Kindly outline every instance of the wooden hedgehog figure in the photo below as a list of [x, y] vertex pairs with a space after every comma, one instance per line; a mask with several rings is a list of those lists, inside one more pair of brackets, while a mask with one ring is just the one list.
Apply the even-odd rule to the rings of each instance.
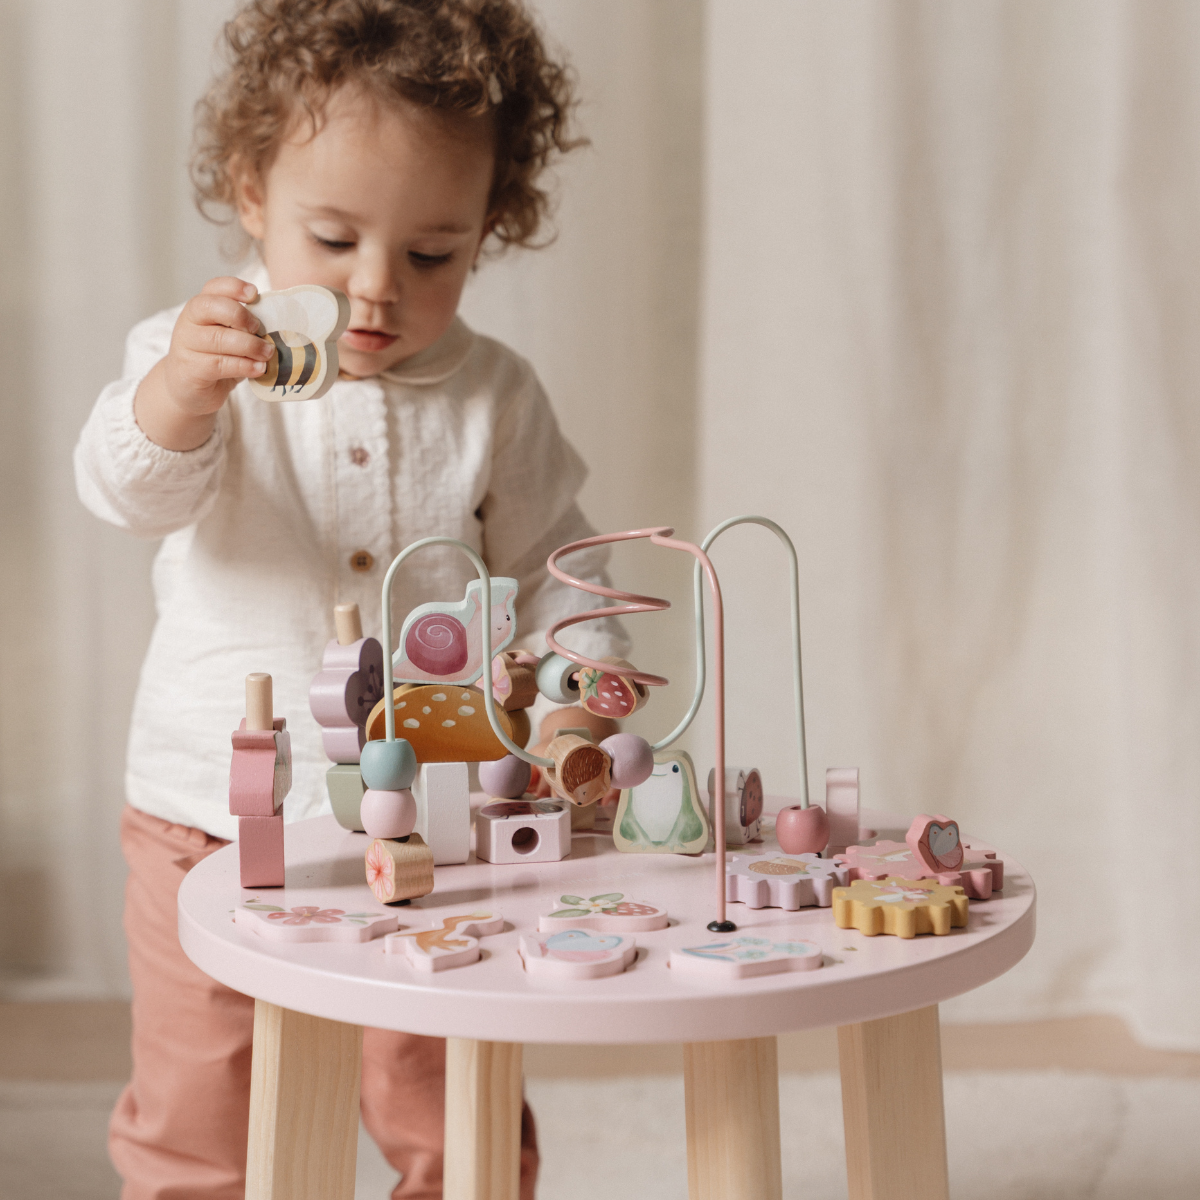
[[[484, 611], [481, 580], [475, 579], [468, 583], [464, 600], [456, 603], [434, 602], [418, 606], [407, 616], [401, 631], [399, 646], [393, 655], [394, 683], [439, 683], [468, 685], [479, 679], [484, 670], [481, 629]], [[493, 657], [510, 644], [516, 631], [515, 607], [518, 585], [517, 579], [494, 576], [491, 580], [491, 628]]]
[[302, 285], [282, 291], [265, 293], [247, 307], [263, 326], [263, 334], [271, 339], [277, 349], [261, 377], [249, 381], [251, 388], [260, 398], [268, 401], [313, 399], [325, 395], [337, 379], [339, 370], [337, 342], [350, 322], [350, 306], [347, 297], [339, 291], [315, 285]]

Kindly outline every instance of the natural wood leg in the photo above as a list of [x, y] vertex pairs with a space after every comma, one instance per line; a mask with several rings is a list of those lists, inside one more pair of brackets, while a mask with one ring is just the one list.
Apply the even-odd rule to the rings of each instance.
[[690, 1200], [782, 1200], [777, 1049], [774, 1036], [756, 1039], [684, 1044], [685, 1099]]
[[310, 1016], [257, 1000], [255, 1010], [246, 1200], [353, 1200], [359, 1113], [362, 1036], [361, 1027]]
[[447, 1039], [443, 1200], [518, 1200], [519, 1190], [522, 1095], [522, 1045], [452, 1038]]
[[838, 1036], [850, 1200], [948, 1200], [948, 1187], [939, 1021], [937, 1005], [896, 1016], [838, 1028]]

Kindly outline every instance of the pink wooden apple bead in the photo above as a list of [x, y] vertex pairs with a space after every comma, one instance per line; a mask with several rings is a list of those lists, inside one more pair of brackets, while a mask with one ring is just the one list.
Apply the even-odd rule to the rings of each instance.
[[499, 760], [480, 762], [478, 769], [480, 787], [489, 797], [512, 799], [520, 798], [528, 788], [531, 776], [531, 764], [510, 753]]
[[806, 809], [797, 805], [784, 808], [777, 814], [775, 828], [776, 835], [780, 848], [787, 854], [817, 853], [823, 851], [829, 840], [829, 821], [825, 811], [820, 805], [811, 805]]
[[370, 838], [391, 839], [406, 837], [412, 833], [416, 823], [417, 809], [414, 797], [409, 789], [391, 791], [368, 789], [363, 792], [360, 811], [362, 827]]
[[606, 751], [612, 760], [612, 786], [621, 789], [633, 788], [644, 782], [651, 775], [654, 764], [653, 750], [647, 741], [639, 736], [629, 733], [619, 733], [609, 737], [600, 743], [600, 748]]

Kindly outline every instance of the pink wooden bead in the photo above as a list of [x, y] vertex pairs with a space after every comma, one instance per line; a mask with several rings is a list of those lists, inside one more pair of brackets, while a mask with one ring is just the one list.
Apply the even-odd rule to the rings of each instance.
[[612, 760], [611, 778], [613, 787], [621, 789], [632, 788], [644, 783], [652, 773], [654, 764], [653, 750], [646, 740], [632, 733], [618, 733], [603, 740], [599, 747], [608, 753]]
[[510, 754], [498, 760], [480, 763], [478, 768], [480, 788], [490, 797], [517, 799], [524, 795], [531, 779], [531, 765], [514, 755]]
[[781, 809], [776, 818], [775, 831], [780, 848], [787, 854], [819, 853], [825, 848], [829, 840], [829, 821], [825, 811], [820, 805], [811, 805], [806, 809], [800, 806], [792, 806]]
[[412, 833], [417, 820], [417, 806], [410, 789], [391, 791], [368, 789], [363, 792], [360, 811], [362, 826], [370, 838], [391, 839], [406, 837]]

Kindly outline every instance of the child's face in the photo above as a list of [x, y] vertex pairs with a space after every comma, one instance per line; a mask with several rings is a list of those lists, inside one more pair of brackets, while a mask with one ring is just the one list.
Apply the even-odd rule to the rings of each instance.
[[445, 332], [455, 315], [462, 289], [487, 230], [487, 204], [495, 160], [489, 119], [450, 119], [415, 108], [402, 111], [345, 88], [331, 97], [321, 129], [311, 138], [306, 124], [282, 144], [262, 183], [246, 181], [241, 189], [239, 216], [246, 231], [259, 242], [273, 289], [283, 289], [308, 282], [345, 291], [351, 302], [351, 323], [339, 342], [340, 365], [352, 376], [374, 375], [427, 348]]

